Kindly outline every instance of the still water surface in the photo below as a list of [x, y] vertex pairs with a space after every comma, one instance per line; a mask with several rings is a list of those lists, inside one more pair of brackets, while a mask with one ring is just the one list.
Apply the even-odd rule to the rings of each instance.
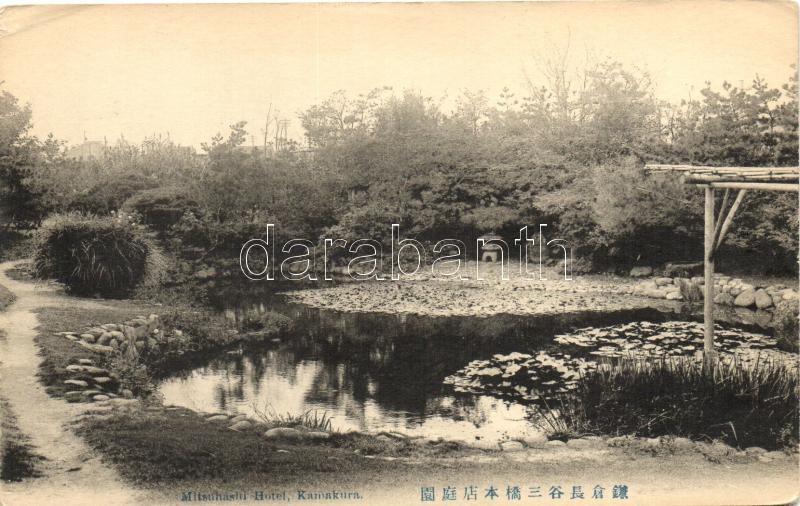
[[247, 316], [271, 310], [290, 316], [295, 322], [295, 328], [287, 338], [215, 357], [200, 367], [164, 381], [161, 387], [165, 402], [203, 411], [221, 411], [254, 415], [261, 411], [299, 414], [313, 409], [332, 417], [333, 428], [342, 431], [355, 430], [367, 432], [392, 431], [433, 438], [498, 440], [504, 436], [518, 437], [536, 430], [529, 420], [530, 407], [488, 396], [455, 392], [441, 381], [473, 360], [511, 352], [532, 353], [552, 346], [553, 335], [584, 326], [607, 325], [638, 320], [663, 321], [676, 318], [653, 310], [634, 310], [603, 314], [598, 312], [555, 316], [434, 317], [369, 313], [347, 313], [318, 309], [286, 301], [279, 295], [264, 302], [240, 300], [223, 309], [227, 317], [239, 323]]

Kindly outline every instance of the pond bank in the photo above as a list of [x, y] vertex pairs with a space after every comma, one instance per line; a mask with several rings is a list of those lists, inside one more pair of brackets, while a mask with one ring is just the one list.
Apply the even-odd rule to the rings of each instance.
[[[465, 487], [479, 486], [482, 494], [493, 484], [504, 494], [507, 486], [521, 486], [526, 495], [530, 487], [540, 487], [544, 498], [551, 486], [560, 486], [569, 493], [575, 485], [589, 492], [599, 484], [609, 492], [615, 484], [628, 486], [630, 504], [651, 504], [673, 497], [680, 490], [681, 497], [696, 501], [713, 494], [731, 504], [753, 502], [755, 497], [731, 496], [731, 487], [746, 476], [748, 485], [762, 485], [760, 500], [777, 502], [794, 494], [797, 454], [766, 451], [755, 447], [740, 452], [716, 443], [696, 443], [680, 438], [585, 438], [532, 445], [519, 444], [488, 450], [465, 447], [461, 443], [392, 437], [371, 438], [356, 434], [333, 434], [325, 440], [263, 439], [260, 427], [230, 431], [225, 420], [213, 420], [183, 408], [156, 407], [132, 412], [118, 408], [103, 416], [85, 420], [79, 430], [92, 447], [103, 453], [126, 479], [143, 487], [174, 491], [171, 499], [178, 503], [180, 490], [240, 490], [254, 500], [253, 491], [265, 489], [284, 491], [295, 501], [301, 491], [354, 491], [362, 498], [338, 503], [407, 504], [418, 502], [421, 487], [434, 486], [438, 497], [444, 486], [457, 486], [461, 495]], [[657, 475], [659, 487], [652, 487]]]

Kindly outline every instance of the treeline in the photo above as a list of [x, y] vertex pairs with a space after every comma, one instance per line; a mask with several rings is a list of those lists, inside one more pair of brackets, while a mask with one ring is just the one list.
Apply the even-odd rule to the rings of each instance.
[[[798, 164], [798, 87], [795, 73], [778, 89], [757, 78], [748, 87], [706, 85], [698, 98], [671, 105], [657, 99], [648, 75], [606, 61], [569, 78], [563, 69], [551, 68], [544, 85], [531, 85], [521, 97], [506, 89], [494, 101], [481, 92], [463, 92], [449, 108], [412, 90], [398, 93], [384, 87], [354, 98], [341, 91], [300, 114], [308, 150], [290, 142], [278, 150], [248, 147], [245, 123], [233, 124], [227, 136], [217, 135], [198, 152], [156, 136], [136, 145], [120, 140], [92, 160], [67, 159], [65, 146], [52, 137], [41, 141], [29, 135], [30, 110], [5, 91], [0, 98], [0, 217], [5, 230], [38, 226], [47, 215], [72, 211], [105, 215], [120, 209], [138, 214], [178, 254], [193, 258], [237, 258], [242, 242], [263, 234], [266, 223], [275, 223], [279, 240], [297, 237], [372, 238], [389, 244], [390, 223], [400, 223], [404, 236], [427, 242], [453, 237], [473, 246], [476, 236], [491, 231], [515, 238], [521, 226], [546, 223], [548, 238], [564, 238], [574, 244], [577, 270], [596, 270], [639, 263], [700, 259], [702, 241], [702, 193], [667, 175], [648, 175], [641, 169], [646, 162], [752, 166], [789, 166]], [[734, 268], [755, 265], [765, 273], [797, 272], [798, 207], [796, 194], [753, 192], [745, 199], [721, 259]]]

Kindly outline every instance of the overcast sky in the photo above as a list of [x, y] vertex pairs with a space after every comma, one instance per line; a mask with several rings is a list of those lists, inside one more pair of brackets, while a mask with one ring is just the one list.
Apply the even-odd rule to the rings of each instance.
[[4, 88], [33, 106], [35, 134], [52, 133], [75, 144], [86, 138], [116, 140], [120, 134], [135, 142], [152, 133], [169, 133], [175, 141], [196, 146], [238, 120], [247, 120], [250, 133], [259, 138], [270, 102], [290, 121], [293, 138], [301, 135], [297, 113], [341, 88], [355, 94], [380, 86], [416, 89], [431, 97], [454, 96], [462, 89], [485, 89], [492, 98], [505, 86], [522, 92], [526, 72], [536, 79], [537, 61], [568, 45], [576, 64], [589, 52], [648, 70], [656, 83], [659, 97], [676, 102], [703, 87], [705, 81], [748, 84], [757, 73], [776, 86], [786, 82], [797, 55], [797, 5], [788, 1], [735, 1], [604, 3], [361, 4], [35, 7], [7, 8], [0, 16], [0, 77]]

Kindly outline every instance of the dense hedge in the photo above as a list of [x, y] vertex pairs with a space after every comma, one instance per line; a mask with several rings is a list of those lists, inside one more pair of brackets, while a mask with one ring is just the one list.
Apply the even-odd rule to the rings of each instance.
[[47, 220], [39, 231], [35, 247], [34, 272], [38, 278], [51, 278], [65, 284], [69, 292], [82, 295], [123, 296], [145, 280], [155, 278], [163, 269], [163, 258], [143, 227], [123, 217], [114, 216], [106, 218], [91, 217], [77, 214], [55, 215]]

